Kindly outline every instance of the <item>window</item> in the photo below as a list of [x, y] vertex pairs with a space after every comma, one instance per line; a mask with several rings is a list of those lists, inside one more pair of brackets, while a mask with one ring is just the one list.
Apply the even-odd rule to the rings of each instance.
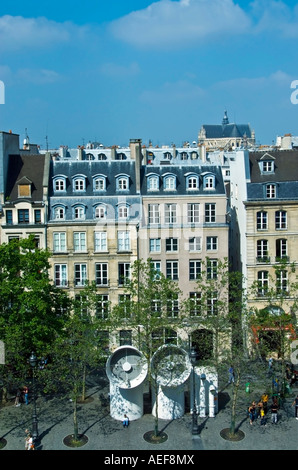
[[206, 239], [206, 249], [209, 251], [213, 250], [217, 250], [218, 248], [218, 237], [216, 236], [208, 236]]
[[54, 232], [53, 235], [53, 251], [56, 252], [66, 252], [66, 233], [64, 232]]
[[176, 204], [166, 204], [165, 207], [165, 223], [170, 224], [175, 224], [177, 221]]
[[165, 191], [166, 190], [176, 190], [176, 177], [171, 175], [167, 175], [169, 176], [165, 176], [163, 182]]
[[75, 286], [78, 287], [83, 287], [85, 284], [87, 280], [87, 265], [85, 264], [75, 264]]
[[215, 187], [215, 179], [214, 175], [207, 175], [209, 176], [205, 176], [203, 180], [204, 188], [204, 189], [208, 190], [216, 188]]
[[161, 298], [160, 300], [159, 295], [158, 292], [153, 300], [152, 298], [151, 305], [151, 312], [152, 316], [159, 318], [161, 315]]
[[274, 184], [270, 184], [266, 185], [266, 198], [276, 198], [276, 185]]
[[262, 164], [262, 171], [265, 173], [272, 173], [274, 170], [274, 162], [272, 161], [263, 161]]
[[84, 232], [74, 232], [74, 251], [86, 251], [86, 233]]
[[76, 192], [80, 192], [85, 191], [85, 178], [79, 177], [75, 178], [74, 177], [73, 184], [73, 190]]
[[171, 297], [172, 298], [168, 298], [167, 303], [167, 316], [170, 317], [177, 317], [179, 313], [179, 309], [178, 294], [172, 292]]
[[128, 190], [129, 188], [129, 180], [127, 176], [120, 176], [122, 177], [117, 177], [116, 184], [117, 190]]
[[119, 205], [118, 208], [118, 218], [121, 219], [127, 219], [129, 216], [129, 207], [126, 205]]
[[61, 206], [58, 206], [54, 207], [54, 219], [57, 220], [61, 220], [65, 218], [65, 208]]
[[41, 210], [39, 209], [35, 209], [34, 212], [34, 220], [35, 224], [41, 224]]
[[189, 239], [189, 251], [201, 251], [201, 237], [192, 237], [190, 238]]
[[288, 260], [287, 251], [287, 240], [285, 239], [277, 239], [276, 242], [276, 261], [280, 261], [284, 260], [286, 261]]
[[268, 221], [267, 212], [263, 211], [259, 211], [261, 212], [257, 212], [257, 230], [267, 230], [268, 228]]
[[154, 276], [154, 280], [156, 280], [160, 278], [161, 266], [161, 262], [159, 261], [152, 261], [151, 264], [152, 262], [153, 269], [155, 273]]
[[159, 177], [156, 175], [150, 175], [152, 176], [148, 176], [147, 183], [147, 189], [150, 191], [155, 191], [159, 189]]
[[119, 335], [119, 342], [120, 346], [128, 345], [132, 345], [132, 331], [130, 330], [120, 330]]
[[190, 305], [190, 316], [194, 317], [195, 316], [201, 316], [202, 312], [201, 293], [197, 292], [191, 292], [189, 293]]
[[177, 345], [177, 332], [169, 328], [158, 328], [152, 332], [151, 338], [152, 340], [152, 346], [155, 351], [156, 349], [164, 344], [173, 344]]
[[198, 223], [199, 221], [199, 209], [200, 205], [197, 203], [190, 203], [188, 204], [187, 205], [187, 211], [188, 223]]
[[107, 286], [108, 284], [108, 264], [106, 263], [96, 263], [95, 268], [95, 277], [96, 285], [99, 286]]
[[190, 260], [189, 263], [189, 280], [196, 280], [200, 278], [201, 276], [201, 260]]
[[84, 220], [85, 218], [85, 207], [83, 206], [78, 206], [74, 207], [74, 218], [77, 219]]
[[121, 285], [125, 285], [128, 279], [129, 281], [130, 277], [130, 263], [119, 263], [118, 266], [118, 283], [121, 287]]
[[218, 311], [218, 295], [216, 291], [212, 291], [207, 293], [207, 315], [209, 316], [213, 315], [217, 315]]
[[207, 279], [217, 279], [217, 271], [218, 261], [213, 259], [208, 259], [207, 262]]
[[6, 210], [6, 224], [8, 225], [12, 225], [13, 223], [13, 211], [11, 210]]
[[66, 182], [65, 178], [58, 178], [54, 180], [54, 191], [65, 191], [66, 187]]
[[276, 274], [276, 291], [278, 295], [286, 294], [288, 290], [288, 274], [286, 270], [278, 270]]
[[288, 212], [280, 210], [282, 211], [276, 211], [275, 214], [275, 228], [276, 230], [287, 229], [287, 213]]
[[199, 187], [199, 181], [198, 176], [194, 175], [192, 175], [187, 177], [186, 184], [187, 189], [191, 190], [198, 189]]
[[268, 255], [269, 251], [268, 250], [268, 240], [257, 240], [257, 261], [266, 262], [270, 261], [270, 259]]
[[166, 241], [166, 251], [172, 252], [173, 251], [178, 251], [178, 239], [176, 238], [167, 238]]
[[208, 223], [214, 223], [216, 220], [216, 204], [214, 203], [206, 203], [205, 206], [205, 222]]
[[55, 264], [54, 277], [55, 286], [60, 287], [66, 287], [68, 286], [67, 273], [67, 265], [65, 264]]
[[105, 219], [106, 217], [106, 206], [102, 205], [99, 205], [95, 207], [95, 214], [94, 214], [96, 219]]
[[129, 251], [130, 249], [130, 232], [128, 231], [118, 231], [117, 235], [118, 247], [118, 251]]
[[28, 224], [29, 222], [29, 209], [19, 209], [18, 212], [18, 223], [21, 224]]
[[167, 261], [166, 264], [166, 278], [169, 279], [174, 280], [178, 280], [178, 261]]
[[159, 238], [153, 238], [149, 240], [149, 248], [150, 252], [160, 252], [161, 250], [161, 239]]
[[124, 319], [126, 319], [130, 318], [131, 314], [131, 306], [130, 295], [128, 294], [120, 294], [118, 298], [119, 307], [121, 308], [121, 311]]
[[99, 318], [105, 319], [108, 318], [109, 310], [109, 296], [106, 294], [97, 294], [96, 299], [96, 316]]
[[93, 187], [94, 191], [105, 191], [106, 189], [106, 178], [104, 177], [98, 177], [93, 180]]
[[149, 224], [159, 224], [160, 222], [160, 209], [159, 204], [149, 204]]
[[94, 250], [97, 251], [107, 251], [107, 233], [105, 232], [95, 232], [94, 235], [94, 245], [95, 243]]
[[258, 296], [266, 296], [267, 292], [268, 292], [269, 282], [269, 278], [268, 271], [259, 271], [258, 274]]

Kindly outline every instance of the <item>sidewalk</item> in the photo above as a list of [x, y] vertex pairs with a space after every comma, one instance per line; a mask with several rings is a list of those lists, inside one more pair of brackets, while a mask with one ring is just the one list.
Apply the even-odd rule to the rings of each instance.
[[[145, 433], [154, 429], [154, 417], [150, 414], [144, 414], [142, 418], [131, 422], [129, 427], [124, 429], [121, 422], [117, 421], [110, 417], [103, 391], [96, 389], [90, 391], [90, 400], [78, 406], [78, 413], [79, 433], [87, 435], [88, 441], [83, 447], [75, 449], [67, 447], [63, 441], [66, 436], [73, 433], [73, 404], [66, 399], [37, 397], [37, 406], [39, 442], [36, 450], [44, 450], [49, 451], [58, 450], [105, 451], [109, 456], [111, 452], [124, 451], [178, 451], [182, 452], [204, 450], [298, 450], [298, 421], [294, 417], [294, 409], [291, 404], [297, 391], [296, 387], [279, 412], [279, 420], [277, 425], [271, 424], [269, 415], [266, 427], [260, 426], [260, 419], [251, 426], [244, 406], [242, 414], [237, 417], [236, 423], [244, 434], [244, 438], [236, 442], [229, 441], [221, 437], [220, 432], [230, 426], [230, 390], [227, 388], [219, 394], [219, 412], [215, 418], [198, 418], [200, 432], [199, 436], [193, 437], [191, 431], [192, 417], [188, 412], [181, 418], [173, 421], [159, 420], [159, 431], [165, 432], [168, 437], [164, 443], [160, 444], [148, 443], [144, 438]], [[32, 404], [15, 407], [13, 403], [0, 409], [0, 434], [7, 442], [2, 451], [24, 450], [25, 428], [31, 429], [32, 417]]]

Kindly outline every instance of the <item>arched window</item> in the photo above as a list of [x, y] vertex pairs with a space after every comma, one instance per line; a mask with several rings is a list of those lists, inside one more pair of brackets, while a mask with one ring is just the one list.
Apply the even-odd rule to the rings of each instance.
[[126, 175], [118, 175], [116, 178], [116, 187], [118, 191], [125, 191], [129, 189], [129, 177]]
[[176, 176], [174, 175], [167, 175], [163, 177], [163, 181], [164, 189], [167, 190], [176, 190]]
[[53, 207], [53, 218], [56, 220], [61, 220], [65, 219], [65, 206], [60, 205]]
[[96, 191], [105, 191], [106, 189], [106, 177], [103, 175], [93, 177], [93, 190]]
[[60, 177], [56, 177], [53, 181], [53, 188], [55, 192], [61, 191], [65, 191], [66, 189], [66, 177], [62, 176], [58, 176]]
[[96, 219], [105, 219], [106, 217], [106, 206], [102, 204], [99, 205], [95, 207], [94, 215]]

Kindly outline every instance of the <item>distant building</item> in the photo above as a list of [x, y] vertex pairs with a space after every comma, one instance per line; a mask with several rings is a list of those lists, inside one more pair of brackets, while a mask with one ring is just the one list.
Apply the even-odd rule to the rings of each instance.
[[230, 123], [226, 111], [221, 125], [211, 125], [203, 124], [198, 135], [198, 143], [205, 146], [207, 151], [211, 151], [215, 149], [220, 150], [232, 151], [242, 147], [246, 148], [255, 146], [255, 132], [251, 129], [249, 124], [240, 124]]

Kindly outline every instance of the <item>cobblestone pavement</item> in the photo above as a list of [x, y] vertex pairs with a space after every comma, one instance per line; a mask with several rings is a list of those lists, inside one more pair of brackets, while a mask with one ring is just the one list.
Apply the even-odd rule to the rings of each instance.
[[[123, 428], [122, 423], [111, 418], [107, 401], [107, 390], [96, 387], [88, 391], [89, 395], [86, 403], [78, 405], [78, 413], [79, 433], [84, 434], [89, 439], [83, 447], [73, 449], [64, 444], [65, 437], [73, 433], [73, 403], [66, 399], [38, 396], [36, 402], [37, 408], [39, 439], [35, 450], [52, 451], [71, 450], [76, 451], [101, 451], [103, 457], [112, 453], [119, 455], [135, 451], [163, 452], [167, 451], [184, 453], [195, 452], [201, 450], [298, 450], [298, 421], [294, 416], [294, 409], [291, 405], [295, 396], [298, 392], [298, 388], [294, 388], [291, 394], [280, 407], [278, 423], [273, 425], [269, 415], [266, 426], [260, 426], [260, 419], [250, 425], [246, 413], [246, 406], [256, 397], [251, 394], [244, 397], [243, 410], [238, 414], [236, 425], [243, 433], [243, 439], [233, 442], [222, 437], [220, 432], [230, 426], [230, 408], [231, 404], [230, 395], [232, 384], [219, 392], [219, 411], [215, 418], [203, 417], [198, 418], [200, 435], [193, 437], [191, 432], [192, 424], [192, 417], [187, 411], [182, 418], [170, 421], [164, 420], [159, 420], [159, 431], [163, 431], [168, 438], [165, 442], [158, 444], [153, 444], [146, 441], [144, 437], [145, 433], [154, 429], [154, 417], [149, 413], [145, 413], [142, 418], [131, 422], [128, 428]], [[31, 403], [16, 408], [12, 399], [10, 404], [0, 408], [0, 437], [6, 440], [6, 445], [2, 448], [2, 452], [24, 450], [25, 428], [31, 428], [33, 407]]]

